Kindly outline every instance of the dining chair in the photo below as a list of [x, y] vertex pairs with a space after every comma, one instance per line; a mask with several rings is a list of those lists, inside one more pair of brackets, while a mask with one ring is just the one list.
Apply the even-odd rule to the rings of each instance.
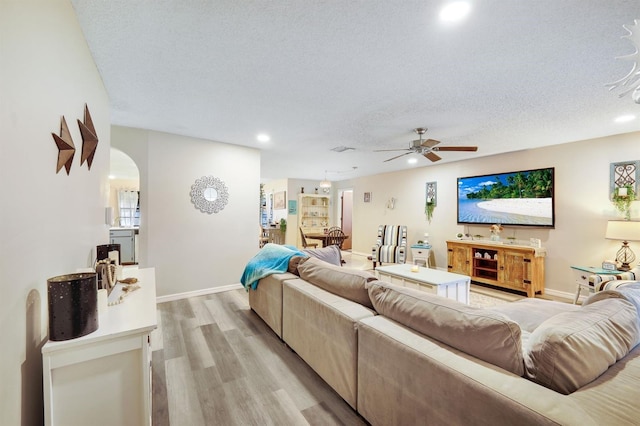
[[345, 238], [344, 232], [338, 227], [334, 227], [328, 231], [326, 241], [327, 241], [326, 245], [328, 246], [333, 245], [337, 245], [342, 250], [342, 245]]
[[312, 247], [317, 249], [318, 243], [307, 243], [307, 241], [303, 231], [302, 228], [299, 228], [301, 237], [301, 240], [303, 247], [304, 248]]

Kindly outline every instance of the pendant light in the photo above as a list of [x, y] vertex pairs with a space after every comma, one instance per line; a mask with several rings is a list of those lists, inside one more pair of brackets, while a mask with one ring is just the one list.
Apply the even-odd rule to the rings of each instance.
[[325, 169], [325, 176], [324, 180], [321, 181], [319, 185], [320, 188], [327, 189], [331, 188], [332, 185], [330, 181], [327, 180], [326, 175], [327, 171]]

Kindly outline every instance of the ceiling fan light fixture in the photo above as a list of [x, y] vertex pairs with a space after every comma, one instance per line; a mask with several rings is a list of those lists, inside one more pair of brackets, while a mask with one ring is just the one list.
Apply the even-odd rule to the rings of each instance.
[[325, 169], [325, 179], [320, 182], [319, 187], [325, 189], [331, 188], [332, 185], [331, 182], [327, 180], [326, 175], [327, 171]]
[[468, 14], [471, 8], [470, 2], [464, 1], [454, 1], [444, 6], [441, 10], [439, 16], [440, 20], [446, 22], [458, 22], [464, 19]]

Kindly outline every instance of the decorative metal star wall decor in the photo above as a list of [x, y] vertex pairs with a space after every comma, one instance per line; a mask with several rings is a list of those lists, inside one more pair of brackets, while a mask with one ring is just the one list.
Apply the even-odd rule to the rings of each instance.
[[85, 103], [84, 119], [84, 123], [77, 119], [83, 141], [81, 160], [81, 165], [87, 160], [88, 169], [90, 170], [97, 147], [98, 141], [93, 123], [87, 106]]
[[64, 116], [63, 116], [61, 120], [60, 136], [52, 133], [55, 142], [59, 150], [56, 174], [60, 171], [63, 166], [66, 168], [67, 175], [69, 175], [75, 153], [75, 147]]

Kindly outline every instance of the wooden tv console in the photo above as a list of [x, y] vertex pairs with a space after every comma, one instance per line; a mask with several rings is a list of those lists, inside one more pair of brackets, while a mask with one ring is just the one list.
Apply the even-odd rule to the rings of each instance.
[[451, 272], [470, 276], [472, 281], [515, 290], [525, 292], [528, 297], [535, 297], [535, 293], [544, 294], [544, 259], [546, 255], [546, 249], [504, 243], [487, 241], [458, 240], [454, 241], [447, 241], [447, 259], [448, 271]]

